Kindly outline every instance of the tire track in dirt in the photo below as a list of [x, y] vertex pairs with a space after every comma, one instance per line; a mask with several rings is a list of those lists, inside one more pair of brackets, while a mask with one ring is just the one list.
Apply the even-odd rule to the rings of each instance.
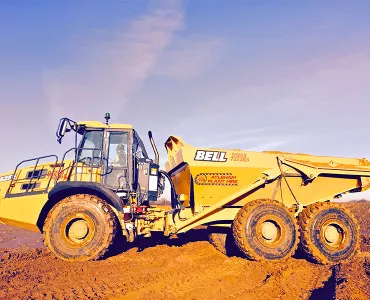
[[[55, 258], [45, 250], [3, 250], [1, 254], [0, 281], [0, 299], [75, 299], [108, 299], [112, 298], [121, 299], [145, 299], [149, 297], [153, 299], [182, 299], [186, 298], [199, 299], [265, 299], [269, 295], [277, 299], [292, 299], [298, 295], [302, 300], [313, 290], [319, 287], [330, 275], [326, 267], [312, 264], [304, 260], [292, 259], [285, 264], [262, 264], [235, 257], [229, 258], [218, 252], [207, 242], [194, 242], [179, 247], [162, 245], [150, 248], [138, 253], [136, 249], [132, 249], [125, 253], [103, 261], [82, 263], [70, 263], [61, 261]], [[311, 280], [317, 276], [318, 280]]]
[[370, 254], [366, 253], [368, 254], [363, 254], [351, 260], [350, 262], [339, 265], [336, 268], [336, 291], [335, 295], [337, 300], [365, 300], [370, 299], [370, 271], [369, 273], [370, 265]]
[[311, 263], [297, 256], [284, 263], [259, 263], [236, 257], [225, 256], [204, 240], [207, 235], [201, 230], [196, 230], [187, 237], [170, 239], [165, 244], [151, 245], [142, 251], [137, 248], [130, 249], [124, 253], [96, 262], [65, 262], [56, 258], [43, 247], [38, 245], [35, 250], [19, 246], [26, 244], [32, 246], [32, 238], [39, 239], [37, 234], [30, 238], [27, 232], [9, 227], [0, 227], [0, 248], [4, 245], [11, 248], [0, 250], [0, 299], [169, 299], [330, 299], [327, 295], [336, 295], [336, 299], [370, 299], [369, 285], [370, 279], [370, 255], [365, 252], [368, 246], [368, 238], [370, 206], [355, 206], [349, 204], [360, 222], [363, 237], [361, 248], [363, 252], [346, 264], [341, 264], [334, 268]]
[[370, 252], [370, 202], [365, 200], [363, 201], [352, 202], [344, 203], [340, 203], [351, 210], [357, 219], [360, 225], [361, 248], [362, 251], [366, 252]]

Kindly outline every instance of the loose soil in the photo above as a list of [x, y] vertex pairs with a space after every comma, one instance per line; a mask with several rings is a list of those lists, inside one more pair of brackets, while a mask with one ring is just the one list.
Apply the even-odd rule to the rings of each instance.
[[104, 260], [93, 262], [74, 263], [61, 261], [48, 252], [43, 245], [41, 235], [12, 227], [0, 225], [0, 299], [370, 299], [370, 202], [359, 206], [351, 203], [344, 204], [352, 210], [360, 222], [362, 239], [361, 252], [349, 262], [332, 267], [313, 264], [298, 255], [284, 263], [258, 263], [238, 257], [228, 257], [216, 250], [206, 241], [207, 237], [204, 229], [193, 230], [186, 235], [144, 245], [138, 245], [121, 253], [117, 252]]
[[353, 214], [354, 214], [360, 225], [360, 233], [362, 242], [361, 246], [361, 250], [365, 252], [370, 252], [370, 202], [368, 201], [362, 200], [364, 201], [342, 203], [342, 205], [350, 209]]

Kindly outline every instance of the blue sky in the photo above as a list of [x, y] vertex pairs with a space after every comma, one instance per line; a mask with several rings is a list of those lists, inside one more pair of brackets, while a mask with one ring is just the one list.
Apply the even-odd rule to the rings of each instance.
[[151, 152], [145, 132], [152, 130], [160, 151], [162, 164], [166, 158], [163, 144], [170, 134], [178, 135], [194, 146], [237, 148], [249, 150], [278, 150], [325, 155], [332, 155], [370, 158], [370, 141], [367, 122], [370, 105], [370, 1], [219, 1], [213, 0], [133, 1], [29, 1], [1, 0], [0, 6], [0, 99], [2, 106], [0, 113], [0, 138], [3, 144], [1, 169], [10, 171], [19, 160], [51, 153], [60, 154], [71, 145], [56, 143], [55, 130], [60, 118], [65, 116], [78, 120], [102, 120], [106, 111], [112, 112], [112, 122], [133, 123]]

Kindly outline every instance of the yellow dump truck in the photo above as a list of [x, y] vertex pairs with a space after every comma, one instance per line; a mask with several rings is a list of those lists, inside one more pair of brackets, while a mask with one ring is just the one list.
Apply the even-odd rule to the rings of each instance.
[[[366, 159], [331, 157], [271, 151], [257, 152], [228, 149], [197, 148], [187, 144], [179, 137], [171, 135], [165, 143], [168, 157], [164, 170], [159, 169], [158, 153], [150, 131], [149, 138], [156, 156], [154, 160], [149, 158], [144, 145], [138, 134], [130, 124], [109, 124], [110, 115], [106, 114], [106, 123], [94, 121], [76, 122], [67, 118], [61, 119], [57, 131], [57, 137], [60, 144], [66, 132], [75, 132], [75, 145], [60, 159], [54, 155], [40, 157], [23, 161], [11, 172], [0, 175], [0, 222], [6, 224], [43, 232], [45, 244], [58, 258], [69, 261], [95, 260], [104, 257], [120, 235], [129, 243], [141, 238], [149, 238], [154, 232], [167, 236], [184, 233], [201, 225], [208, 227], [210, 241], [217, 249], [226, 254], [229, 241], [248, 259], [273, 262], [289, 259], [300, 246], [310, 259], [323, 264], [337, 264], [355, 255], [359, 247], [359, 228], [356, 220], [350, 212], [332, 201], [346, 193], [362, 191], [368, 188], [370, 183], [370, 162]], [[158, 205], [157, 199], [164, 192], [166, 183], [170, 185], [170, 207]]]

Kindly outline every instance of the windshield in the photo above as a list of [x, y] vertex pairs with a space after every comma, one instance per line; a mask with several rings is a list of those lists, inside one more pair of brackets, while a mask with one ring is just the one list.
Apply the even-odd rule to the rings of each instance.
[[136, 156], [140, 158], [149, 158], [144, 145], [142, 141], [139, 136], [135, 130], [133, 130], [133, 152], [134, 154], [137, 153]]
[[98, 160], [102, 158], [103, 140], [103, 131], [101, 130], [95, 130], [93, 131], [86, 131], [83, 136], [79, 149], [78, 162], [83, 162], [89, 164], [93, 164], [94, 160], [98, 159]]

